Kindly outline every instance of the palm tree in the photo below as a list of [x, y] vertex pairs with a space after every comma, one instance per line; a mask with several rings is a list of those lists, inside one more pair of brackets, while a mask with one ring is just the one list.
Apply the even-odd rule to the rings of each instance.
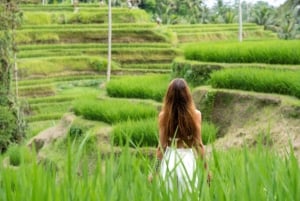
[[275, 8], [269, 5], [268, 3], [264, 2], [257, 2], [252, 8], [250, 12], [250, 21], [255, 23], [259, 25], [263, 25], [266, 30], [267, 26], [273, 23], [275, 18]]

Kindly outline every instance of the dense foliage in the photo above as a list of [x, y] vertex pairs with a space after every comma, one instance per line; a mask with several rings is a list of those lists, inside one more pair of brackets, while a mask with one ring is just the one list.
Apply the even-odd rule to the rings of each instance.
[[19, 142], [24, 134], [24, 129], [25, 125], [21, 117], [20, 109], [18, 104], [14, 96], [13, 90], [11, 86], [13, 78], [12, 77], [13, 62], [11, 59], [16, 51], [15, 36], [15, 32], [20, 22], [20, 18], [21, 14], [18, 5], [18, 0], [1, 0], [0, 3], [0, 70], [0, 125], [0, 152], [5, 151], [8, 145], [12, 142]]

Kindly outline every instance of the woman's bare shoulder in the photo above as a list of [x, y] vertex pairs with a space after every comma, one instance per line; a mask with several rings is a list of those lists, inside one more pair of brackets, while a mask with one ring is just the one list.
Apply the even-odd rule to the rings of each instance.
[[197, 115], [201, 115], [201, 112], [197, 109], [195, 110]]
[[164, 112], [162, 111], [161, 111], [158, 116], [159, 120], [161, 120], [163, 116]]
[[196, 109], [196, 115], [199, 120], [201, 120], [201, 112], [200, 111]]

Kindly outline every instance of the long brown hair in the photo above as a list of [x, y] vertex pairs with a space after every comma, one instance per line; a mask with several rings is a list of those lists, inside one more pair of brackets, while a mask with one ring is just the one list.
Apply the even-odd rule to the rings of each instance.
[[171, 139], [175, 137], [180, 139], [184, 141], [187, 145], [191, 146], [198, 142], [201, 143], [201, 139], [196, 139], [197, 132], [200, 132], [200, 122], [196, 122], [196, 109], [192, 97], [190, 90], [185, 80], [177, 78], [172, 81], [169, 86], [164, 98], [164, 102], [162, 110], [162, 116], [159, 123], [162, 128], [164, 137], [166, 140]]

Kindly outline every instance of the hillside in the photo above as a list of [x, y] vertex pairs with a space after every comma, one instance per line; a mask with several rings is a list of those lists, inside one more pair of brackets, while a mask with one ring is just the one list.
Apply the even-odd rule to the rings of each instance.
[[[29, 124], [28, 139], [48, 128], [61, 125], [58, 121], [67, 113], [74, 112], [78, 115], [72, 124], [66, 125], [72, 129], [86, 132], [88, 127], [98, 130], [99, 141], [109, 143], [111, 128], [119, 125], [113, 121], [99, 120], [84, 116], [84, 112], [78, 109], [78, 100], [86, 97], [104, 102], [107, 100], [124, 99], [128, 100], [128, 108], [134, 107], [130, 103], [142, 103], [157, 111], [160, 107], [163, 94], [171, 75], [184, 77], [188, 80], [193, 73], [188, 75], [190, 66], [200, 70], [200, 75], [196, 70], [194, 76], [205, 81], [196, 84], [190, 83], [195, 87], [206, 85], [211, 73], [217, 69], [248, 66], [265, 68], [266, 64], [253, 63], [237, 64], [222, 62], [213, 63], [209, 60], [198, 63], [187, 59], [182, 60], [177, 58], [184, 56], [184, 48], [190, 44], [196, 44], [200, 42], [204, 47], [212, 41], [226, 41], [230, 43], [236, 40], [238, 33], [236, 24], [202, 25], [158, 25], [150, 21], [148, 15], [140, 9], [113, 8], [112, 80], [120, 81], [123, 85], [117, 83], [114, 89], [111, 84], [106, 88], [105, 80], [107, 60], [107, 8], [92, 4], [81, 4], [79, 12], [74, 13], [73, 8], [67, 5], [27, 6], [22, 6], [24, 13], [24, 19], [22, 27], [17, 34], [17, 39], [19, 46], [18, 58], [19, 76], [19, 93], [26, 107], [26, 119]], [[264, 94], [252, 95], [246, 90], [241, 92], [231, 91], [225, 93], [216, 89], [207, 88], [211, 91], [217, 90], [217, 95], [211, 110], [211, 118], [206, 118], [207, 114], [203, 111], [205, 119], [219, 127], [218, 138], [214, 145], [222, 147], [240, 146], [245, 142], [255, 145], [259, 132], [271, 137], [273, 145], [280, 143], [276, 136], [291, 132], [291, 139], [295, 141], [294, 149], [298, 150], [298, 125], [299, 102], [298, 98], [287, 105], [282, 103], [284, 98], [271, 94]], [[244, 29], [244, 41], [268, 41], [272, 42], [277, 40], [275, 34], [253, 24], [245, 24]], [[152, 85], [152, 92], [138, 92], [132, 95], [123, 95], [119, 92], [123, 86], [128, 88], [145, 81], [144, 91]], [[196, 103], [205, 102], [204, 88], [194, 90]], [[291, 69], [298, 69], [299, 65], [290, 66], [278, 64], [276, 68]], [[177, 75], [177, 65], [184, 70], [183, 74]], [[130, 76], [133, 80], [121, 82], [125, 78]], [[148, 123], [156, 128], [154, 119]], [[196, 105], [202, 111], [207, 106]], [[153, 118], [157, 115], [151, 113], [149, 117]], [[283, 141], [286, 147], [288, 137]], [[272, 116], [284, 117], [271, 119]], [[223, 101], [229, 97], [231, 101]], [[110, 107], [114, 107], [116, 103], [112, 103]], [[137, 90], [132, 87], [131, 91]], [[153, 134], [157, 135], [154, 129]]]

